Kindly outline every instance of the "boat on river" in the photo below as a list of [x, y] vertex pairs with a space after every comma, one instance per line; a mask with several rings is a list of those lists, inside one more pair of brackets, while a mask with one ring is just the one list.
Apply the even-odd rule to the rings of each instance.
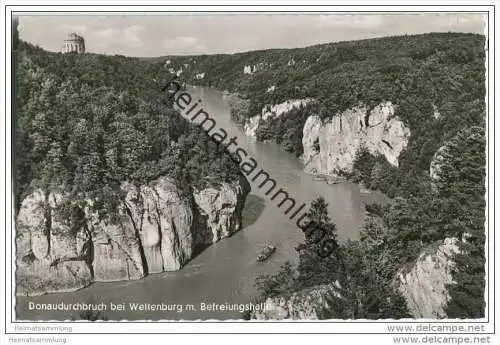
[[337, 177], [330, 177], [325, 180], [328, 185], [338, 184], [343, 182], [344, 180], [344, 179]]
[[315, 181], [325, 181], [326, 177], [327, 176], [321, 175], [313, 175], [313, 176], [312, 180]]
[[323, 181], [330, 185], [334, 184], [338, 184], [344, 182], [345, 180], [344, 178], [336, 176], [322, 175], [314, 175], [312, 179], [314, 180], [312, 181]]
[[275, 252], [276, 248], [275, 246], [268, 244], [261, 250], [261, 251], [258, 256], [257, 259], [258, 262], [262, 262], [266, 260]]

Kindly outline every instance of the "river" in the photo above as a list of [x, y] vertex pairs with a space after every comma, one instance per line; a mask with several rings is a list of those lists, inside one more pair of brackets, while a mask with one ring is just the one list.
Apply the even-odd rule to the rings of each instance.
[[[254, 280], [258, 275], [275, 273], [285, 261], [296, 262], [297, 256], [294, 247], [303, 240], [303, 234], [287, 216], [256, 185], [252, 185], [252, 192], [247, 198], [243, 218], [243, 229], [232, 236], [208, 247], [179, 271], [151, 275], [141, 280], [103, 283], [95, 283], [88, 287], [75, 292], [50, 294], [36, 297], [17, 297], [17, 320], [69, 320], [73, 314], [78, 319], [78, 312], [29, 310], [29, 302], [40, 303], [97, 303], [104, 302], [108, 308], [103, 314], [110, 320], [223, 319], [241, 319], [241, 313], [237, 311], [202, 311], [200, 303], [247, 303], [253, 300], [258, 294], [254, 286]], [[321, 181], [314, 181], [311, 175], [304, 173], [300, 161], [294, 156], [273, 143], [258, 143], [246, 137], [230, 118], [229, 109], [220, 92], [209, 88], [187, 88], [194, 100], [201, 99], [203, 109], [217, 120], [217, 127], [223, 128], [232, 136], [238, 136], [238, 145], [243, 148], [278, 182], [279, 186], [295, 197], [298, 203], [307, 203], [322, 195], [329, 204], [330, 217], [337, 225], [339, 240], [358, 239], [364, 208], [363, 204], [382, 200], [383, 196], [376, 193], [362, 193], [356, 184], [348, 183], [329, 185]], [[171, 311], [131, 311], [128, 303], [192, 304], [195, 310]], [[277, 247], [276, 253], [263, 263], [256, 262], [257, 254], [266, 243], [271, 243]], [[116, 304], [126, 303], [125, 311], [110, 311], [111, 303]]]

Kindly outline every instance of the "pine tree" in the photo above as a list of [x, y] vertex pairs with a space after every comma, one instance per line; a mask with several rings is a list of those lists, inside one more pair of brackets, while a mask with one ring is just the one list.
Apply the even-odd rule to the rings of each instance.
[[485, 134], [483, 129], [479, 127], [473, 127], [460, 132], [446, 144], [447, 148], [439, 179], [437, 192], [441, 197], [440, 217], [446, 221], [448, 235], [460, 238], [459, 244], [460, 252], [454, 256], [455, 266], [453, 270], [453, 278], [455, 283], [448, 286], [451, 299], [448, 304], [447, 315], [452, 318], [479, 318], [484, 317], [485, 311], [485, 213], [485, 167], [486, 163], [485, 148]]
[[304, 287], [332, 282], [339, 268], [339, 258], [337, 254], [337, 250], [339, 246], [337, 239], [337, 230], [335, 224], [332, 223], [328, 212], [328, 205], [323, 197], [319, 197], [312, 202], [308, 212], [311, 223], [305, 232], [305, 242], [296, 247], [299, 254], [298, 278], [299, 284]]

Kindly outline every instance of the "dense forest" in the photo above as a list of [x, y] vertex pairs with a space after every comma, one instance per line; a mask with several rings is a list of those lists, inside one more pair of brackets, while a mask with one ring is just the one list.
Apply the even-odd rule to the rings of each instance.
[[[373, 189], [379, 189], [391, 198], [387, 206], [367, 205], [368, 216], [360, 241], [340, 243], [334, 254], [325, 259], [318, 256], [317, 243], [308, 236], [298, 248], [300, 263], [296, 269], [286, 264], [276, 276], [261, 277], [257, 284], [264, 297], [287, 294], [316, 285], [338, 281], [348, 295], [333, 301], [337, 307], [323, 311], [322, 318], [401, 318], [409, 315], [405, 303], [394, 287], [393, 280], [396, 270], [409, 263], [447, 237], [457, 237], [462, 251], [454, 258], [456, 262], [447, 313], [452, 318], [478, 318], [484, 316], [485, 172], [485, 37], [471, 34], [443, 33], [383, 38], [327, 44], [297, 49], [268, 50], [228, 55], [211, 55], [146, 59], [89, 54], [79, 55], [50, 53], [24, 42], [18, 46], [17, 88], [20, 107], [15, 130], [16, 181], [15, 185], [16, 205], [35, 188], [69, 191], [75, 200], [95, 199], [101, 201], [95, 205], [112, 215], [122, 181], [143, 183], [162, 175], [172, 176], [185, 188], [235, 179], [239, 173], [237, 165], [214, 145], [199, 128], [190, 125], [165, 103], [161, 90], [174, 72], [182, 69], [181, 79], [191, 84], [204, 85], [239, 93], [246, 100], [244, 116], [257, 115], [263, 107], [290, 99], [314, 98], [318, 103], [297, 110], [288, 117], [269, 122], [257, 132], [259, 140], [274, 140], [298, 156], [302, 153], [302, 127], [309, 114], [318, 114], [325, 120], [359, 103], [373, 106], [383, 101], [392, 101], [396, 106], [396, 113], [411, 130], [409, 145], [399, 158], [399, 167], [392, 166], [381, 156], [375, 157], [365, 150], [358, 151], [351, 179]], [[324, 200], [313, 202], [310, 210], [318, 227], [327, 231], [329, 237], [336, 239], [335, 224], [329, 219]], [[437, 150], [441, 153], [439, 173], [433, 179], [429, 175], [429, 168]], [[251, 73], [244, 73], [245, 66], [250, 66]]]
[[[247, 116], [258, 115], [267, 104], [276, 104], [291, 99], [314, 97], [322, 107], [316, 111], [323, 118], [327, 118], [359, 104], [373, 106], [383, 101], [390, 101], [397, 105], [396, 113], [411, 129], [412, 135], [407, 154], [402, 160], [406, 170], [426, 171], [432, 156], [442, 142], [451, 138], [457, 129], [475, 125], [483, 126], [485, 89], [484, 84], [485, 65], [484, 36], [472, 34], [454, 33], [432, 33], [423, 35], [388, 37], [348, 42], [333, 43], [294, 49], [276, 49], [225, 55], [208, 55], [184, 57], [167, 57], [162, 60], [155, 59], [156, 63], [164, 63], [167, 59], [169, 68], [181, 72], [181, 78], [190, 83], [209, 86], [238, 93], [250, 103], [245, 111]], [[300, 137], [290, 136], [290, 140], [284, 141], [284, 146], [300, 155]], [[296, 127], [296, 123], [288, 121], [286, 125], [271, 125], [277, 130], [272, 134], [278, 142], [282, 138], [281, 131]], [[440, 121], [434, 121], [433, 115], [437, 109], [440, 115]], [[244, 73], [244, 66], [251, 67], [252, 74]], [[202, 79], [196, 77], [201, 73], [205, 73]], [[275, 86], [271, 93], [268, 88]]]
[[131, 58], [90, 54], [84, 55], [51, 53], [21, 41], [18, 47], [17, 85], [19, 110], [16, 119], [16, 138], [15, 147], [16, 167], [15, 194], [17, 208], [25, 196], [36, 188], [49, 191], [70, 193], [70, 199], [83, 202], [88, 199], [96, 200], [95, 206], [103, 215], [112, 216], [121, 196], [120, 184], [124, 181], [139, 184], [145, 183], [160, 176], [174, 177], [183, 190], [237, 179], [240, 173], [237, 165], [211, 141], [203, 130], [189, 123], [164, 102], [162, 88], [169, 76], [150, 63]]
[[[328, 285], [334, 286], [335, 293], [329, 293], [325, 296], [329, 306], [325, 305], [315, 312], [320, 319], [398, 319], [411, 317], [404, 298], [398, 291], [394, 283], [394, 273], [398, 266], [398, 262], [394, 262], [388, 247], [383, 244], [384, 239], [374, 230], [374, 225], [380, 223], [377, 219], [381, 212], [380, 205], [370, 205], [368, 221], [360, 241], [348, 241], [344, 243], [338, 243], [336, 226], [329, 217], [325, 200], [320, 197], [311, 203], [309, 214], [313, 224], [305, 235], [304, 243], [299, 244], [296, 248], [299, 258], [299, 265], [295, 268], [289, 263], [284, 264], [278, 274], [262, 276], [256, 280], [256, 286], [261, 291], [263, 299], [270, 297], [288, 295], [305, 289]], [[336, 244], [332, 253], [328, 256], [322, 255], [322, 247], [326, 240], [332, 241]]]
[[[348, 177], [372, 189], [379, 189], [392, 199], [386, 207], [369, 206], [371, 213], [360, 242], [339, 245], [339, 257], [351, 257], [344, 262], [356, 264], [353, 272], [367, 272], [359, 277], [358, 296], [380, 298], [379, 312], [365, 313], [363, 317], [375, 318], [387, 315], [381, 305], [392, 299], [398, 311], [395, 315], [404, 316], [406, 312], [395, 290], [388, 288], [397, 269], [415, 260], [423, 251], [430, 250], [446, 237], [460, 238], [461, 253], [455, 256], [456, 266], [452, 276], [456, 283], [449, 286], [450, 300], [447, 310], [448, 317], [475, 318], [484, 316], [484, 282], [485, 162], [485, 38], [481, 35], [457, 33], [432, 33], [423, 35], [391, 37], [327, 44], [297, 49], [268, 50], [227, 55], [169, 57], [169, 65], [174, 71], [182, 70], [181, 76], [190, 83], [210, 86], [239, 94], [243, 100], [241, 109], [237, 109], [238, 119], [256, 115], [268, 104], [276, 104], [291, 99], [315, 98], [317, 105], [294, 110], [287, 118], [277, 118], [266, 123], [256, 132], [259, 140], [274, 140], [298, 156], [302, 154], [302, 128], [306, 118], [313, 113], [326, 120], [351, 107], [363, 104], [372, 107], [383, 101], [390, 101], [396, 105], [396, 115], [411, 129], [411, 135], [408, 145], [399, 158], [399, 167], [391, 166], [383, 156], [373, 156], [363, 148], [357, 154], [353, 171]], [[312, 264], [301, 255], [299, 269], [308, 279], [290, 278], [291, 267], [285, 266], [280, 274], [258, 281], [264, 296], [295, 291], [305, 287], [304, 282], [322, 283], [335, 280], [340, 273], [332, 271], [320, 261]], [[429, 177], [429, 168], [436, 151], [443, 147], [440, 172], [437, 180]], [[364, 303], [352, 300], [351, 305], [340, 308], [342, 315], [352, 315], [353, 308]], [[314, 275], [306, 274], [300, 265], [307, 266]]]
[[[485, 227], [485, 133], [482, 127], [472, 127], [461, 131], [443, 146], [439, 177], [436, 181], [423, 176], [405, 181], [385, 207], [375, 204], [366, 205], [367, 216], [362, 229], [360, 240], [337, 243], [332, 254], [326, 257], [320, 256], [325, 238], [336, 240], [336, 227], [329, 217], [325, 200], [320, 197], [311, 204], [309, 214], [314, 223], [312, 230], [305, 234], [305, 241], [296, 248], [299, 256], [298, 268], [286, 263], [277, 274], [258, 277], [256, 284], [263, 298], [292, 295], [305, 289], [326, 284], [337, 286], [335, 294], [328, 295], [329, 306], [317, 311], [318, 317], [324, 319], [338, 318], [355, 319], [407, 318], [411, 316], [403, 296], [398, 290], [396, 280], [398, 270], [409, 265], [424, 252], [433, 253], [444, 238], [451, 237], [460, 239], [459, 246], [460, 252], [454, 256], [453, 280], [457, 283], [448, 285], [450, 299], [446, 308], [448, 318], [482, 318], [485, 314]], [[314, 237], [318, 231], [324, 234], [321, 239]], [[370, 157], [376, 162], [378, 158]]]

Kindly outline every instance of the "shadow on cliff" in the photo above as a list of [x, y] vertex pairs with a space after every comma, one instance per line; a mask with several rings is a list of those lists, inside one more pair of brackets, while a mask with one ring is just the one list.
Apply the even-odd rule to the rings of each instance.
[[265, 203], [264, 199], [256, 195], [249, 194], [246, 199], [246, 200], [242, 215], [242, 227], [243, 229], [255, 223], [262, 213], [265, 207]]
[[[261, 215], [265, 207], [265, 203], [264, 199], [258, 196], [249, 194], [246, 198], [244, 206], [242, 212], [242, 226], [239, 231], [243, 230], [247, 227], [255, 223], [256, 221]], [[203, 243], [195, 246], [192, 257], [187, 262], [191, 261], [199, 255], [206, 249], [215, 244], [204, 241], [200, 241]], [[210, 229], [205, 227], [207, 231], [199, 236], [205, 238], [209, 238], [213, 235]], [[204, 228], [201, 225], [200, 228]]]

